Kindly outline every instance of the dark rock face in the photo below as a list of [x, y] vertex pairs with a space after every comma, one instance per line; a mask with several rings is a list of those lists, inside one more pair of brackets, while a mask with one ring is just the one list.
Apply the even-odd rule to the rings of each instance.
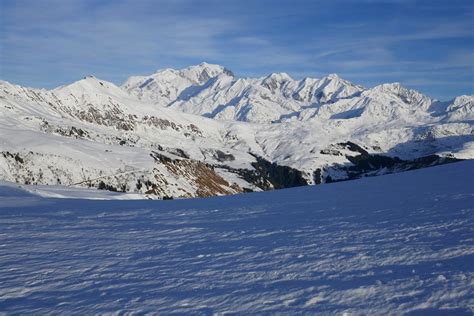
[[362, 155], [369, 155], [369, 153], [364, 149], [360, 146], [352, 142], [348, 141], [349, 142], [339, 143], [338, 145], [354, 152], [358, 152]]
[[323, 181], [322, 170], [319, 168], [315, 170], [313, 174], [313, 180], [316, 185], [321, 184]]
[[225, 153], [219, 150], [216, 150], [214, 154], [214, 158], [219, 161], [222, 162], [227, 161], [231, 161], [235, 160], [235, 157], [231, 154]]
[[167, 149], [167, 153], [168, 152], [179, 157], [183, 158], [188, 159], [190, 158], [188, 154], [183, 150], [178, 148], [170, 148], [172, 149]]
[[287, 188], [292, 187], [303, 186], [308, 185], [307, 181], [304, 178], [302, 172], [296, 169], [289, 167], [285, 166], [281, 166], [275, 163], [270, 162], [260, 157], [256, 156], [256, 162], [252, 163], [252, 165], [259, 174], [267, 179], [272, 184], [275, 189]]
[[246, 181], [258, 187], [263, 190], [280, 189], [308, 185], [308, 183], [303, 176], [302, 172], [296, 169], [286, 166], [282, 166], [271, 162], [259, 156], [253, 155], [256, 159], [256, 161], [252, 163], [254, 170], [242, 169], [234, 169], [227, 167], [224, 168], [239, 175]]
[[98, 184], [97, 188], [100, 190], [106, 190], [116, 192], [118, 191], [117, 188], [111, 185], [107, 184], [103, 181], [101, 180]]
[[[352, 157], [347, 157], [352, 164], [352, 165], [340, 168], [347, 172], [347, 179], [342, 179], [344, 180], [348, 180], [360, 178], [366, 176], [374, 176], [384, 174], [406, 171], [438, 165], [460, 161], [462, 160], [450, 157], [443, 157], [436, 155], [431, 155], [411, 160], [403, 160], [397, 157], [392, 157], [380, 155], [362, 154], [361, 155]], [[334, 180], [330, 178], [325, 182], [342, 181], [340, 180]]]
[[361, 173], [364, 173], [379, 169], [386, 168], [389, 174], [390, 173], [411, 170], [449, 163], [461, 161], [461, 159], [459, 159], [448, 157], [441, 157], [437, 155], [431, 155], [411, 160], [402, 160], [396, 157], [393, 158], [379, 155], [374, 155], [370, 157], [362, 159], [353, 166], [349, 168], [350, 179], [359, 178]]
[[16, 162], [22, 164], [24, 163], [24, 159], [18, 154], [20, 153], [11, 153], [7, 151], [3, 151], [2, 154], [4, 158], [10, 158], [14, 160]]
[[[162, 164], [173, 178], [188, 182], [192, 187], [196, 188], [196, 192], [187, 192], [183, 190], [181, 197], [207, 197], [211, 196], [233, 194], [242, 192], [242, 188], [236, 185], [229, 183], [217, 173], [215, 171], [213, 166], [204, 163], [196, 160], [181, 158], [173, 159], [157, 152], [153, 151], [150, 155], [158, 164]], [[160, 196], [163, 198], [167, 196], [165, 188], [169, 185], [168, 181], [171, 180], [159, 172], [155, 172], [154, 176], [157, 185], [152, 190], [146, 193]]]
[[120, 108], [115, 105], [104, 111], [103, 113], [93, 106], [89, 104], [87, 110], [81, 110], [74, 114], [79, 119], [86, 122], [96, 124], [117, 128], [119, 130], [127, 131], [131, 131], [135, 129], [136, 123], [136, 115], [127, 115], [120, 110]]
[[[320, 153], [325, 155], [342, 156], [344, 150], [352, 152], [344, 157], [350, 162], [347, 164], [336, 164], [323, 169], [316, 169], [313, 173], [313, 180], [315, 184], [328, 183], [339, 181], [344, 181], [369, 176], [373, 176], [410, 170], [459, 161], [461, 160], [449, 156], [443, 157], [436, 155], [430, 155], [411, 160], [404, 160], [398, 157], [378, 154], [371, 154], [361, 146], [349, 141], [332, 145], [327, 148], [322, 150]], [[339, 176], [333, 177], [333, 172]], [[347, 175], [341, 178], [341, 173]]]

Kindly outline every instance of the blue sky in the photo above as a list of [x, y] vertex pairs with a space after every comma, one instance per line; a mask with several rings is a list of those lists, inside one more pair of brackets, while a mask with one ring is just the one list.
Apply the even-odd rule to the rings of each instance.
[[307, 76], [320, 77], [330, 73], [337, 73], [344, 78], [368, 87], [385, 82], [398, 82], [444, 101], [458, 94], [474, 94], [474, 1], [343, 0], [323, 1], [296, 0], [280, 1], [254, 0], [158, 1], [137, 0], [133, 1], [50, 0], [0, 0], [0, 78], [21, 85], [50, 88], [77, 80], [88, 74], [120, 84], [130, 75], [148, 74], [165, 67], [180, 68], [205, 61], [224, 65], [239, 76], [262, 76], [272, 72], [286, 72], [297, 79]]

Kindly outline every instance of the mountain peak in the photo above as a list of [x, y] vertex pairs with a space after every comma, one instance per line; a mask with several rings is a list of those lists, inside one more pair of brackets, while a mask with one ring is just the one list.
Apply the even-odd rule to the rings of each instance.
[[97, 86], [108, 87], [112, 86], [117, 87], [113, 83], [103, 80], [99, 79], [96, 77], [92, 75], [87, 75], [82, 78], [74, 82], [58, 87], [53, 90], [58, 90], [66, 88], [82, 87], [84, 88], [87, 86], [91, 87], [93, 86]]
[[415, 90], [411, 90], [405, 87], [399, 82], [395, 82], [391, 83], [386, 83], [375, 86], [372, 90], [380, 92], [388, 93], [397, 94], [397, 95], [401, 93], [404, 94], [411, 92], [416, 92]]
[[[337, 74], [336, 73], [332, 73], [320, 79], [322, 80], [320, 81], [331, 81], [336, 82], [339, 84], [357, 86], [351, 82], [350, 81], [343, 78]], [[363, 87], [358, 86], [361, 88]]]
[[391, 95], [401, 99], [403, 103], [408, 104], [420, 106], [423, 108], [427, 108], [432, 102], [430, 98], [415, 90], [404, 87], [400, 82], [394, 82], [392, 83], [387, 83], [376, 86], [369, 90], [368, 94], [375, 97], [385, 95]]
[[216, 64], [214, 64], [208, 63], [204, 61], [200, 63], [199, 66], [204, 67], [212, 68], [213, 67], [218, 67], [223, 68], [223, 66]]
[[87, 75], [81, 79], [72, 83], [58, 87], [52, 90], [54, 93], [61, 94], [80, 96], [85, 95], [89, 96], [98, 94], [105, 95], [112, 95], [117, 96], [121, 98], [128, 98], [128, 93], [117, 86], [113, 83], [97, 78], [92, 75]]
[[325, 78], [330, 79], [341, 79], [339, 75], [335, 73], [330, 73], [332, 74], [328, 74]]
[[279, 73], [272, 73], [268, 75], [265, 79], [266, 80], [272, 80], [281, 82], [284, 81], [289, 81], [293, 80], [287, 73], [283, 72]]
[[206, 72], [209, 76], [214, 77], [222, 73], [234, 76], [232, 72], [223, 66], [217, 64], [213, 64], [205, 62], [202, 62], [196, 65], [192, 65], [182, 69], [166, 68], [159, 69], [151, 75], [147, 76], [131, 76], [134, 77], [147, 77], [167, 75], [168, 76], [173, 76], [180, 75], [186, 77], [195, 77]]
[[224, 67], [220, 65], [214, 64], [210, 64], [206, 62], [199, 63], [200, 64], [188, 67], [184, 69], [180, 70], [180, 74], [184, 77], [188, 78], [190, 80], [199, 84], [202, 84], [206, 82], [210, 79], [218, 76], [222, 74], [225, 74], [233, 77], [233, 73]]
[[186, 68], [182, 69], [182, 71], [187, 71], [192, 70], [203, 71], [218, 72], [222, 72], [225, 67], [222, 66], [217, 64], [213, 64], [205, 62], [198, 63], [200, 64], [190, 66]]
[[271, 91], [273, 92], [278, 89], [280, 89], [286, 85], [289, 81], [290, 82], [294, 80], [286, 73], [272, 73], [266, 77], [262, 80], [262, 85], [266, 87]]

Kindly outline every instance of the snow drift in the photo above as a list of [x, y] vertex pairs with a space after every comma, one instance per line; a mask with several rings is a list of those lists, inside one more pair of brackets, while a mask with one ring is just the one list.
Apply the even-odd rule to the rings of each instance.
[[102, 201], [43, 198], [12, 186], [0, 186], [0, 312], [25, 314], [168, 313], [192, 314], [235, 313], [312, 313], [335, 314], [345, 313], [368, 314], [472, 314], [474, 275], [473, 217], [474, 195], [472, 181], [474, 177], [474, 162], [468, 161], [408, 172], [326, 185], [214, 198], [172, 201]]

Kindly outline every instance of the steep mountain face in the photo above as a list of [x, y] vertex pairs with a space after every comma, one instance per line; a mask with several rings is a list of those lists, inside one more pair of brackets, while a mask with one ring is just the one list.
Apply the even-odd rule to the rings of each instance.
[[474, 120], [474, 98], [471, 96], [464, 95], [455, 98], [451, 103], [449, 103], [446, 109], [447, 115], [447, 121]]
[[153, 74], [148, 76], [134, 76], [129, 78], [122, 86], [123, 89], [143, 100], [152, 102], [159, 105], [164, 106], [168, 105], [174, 101], [188, 98], [211, 79], [221, 74], [226, 76], [233, 77], [233, 73], [221, 66], [202, 63], [201, 64], [180, 70], [168, 69], [160, 70]]
[[171, 107], [184, 112], [224, 120], [235, 120], [248, 122], [265, 123], [279, 120], [284, 117], [300, 111], [304, 108], [314, 104], [324, 104], [358, 95], [365, 89], [353, 84], [333, 74], [321, 79], [306, 78], [299, 81], [292, 79], [287, 73], [273, 73], [264, 78], [250, 79], [235, 78], [232, 72], [221, 66], [204, 63], [181, 70], [166, 69], [149, 76], [137, 77], [131, 77], [121, 87], [141, 99], [158, 105]]
[[180, 70], [166, 69], [150, 76], [132, 77], [121, 86], [89, 76], [76, 82], [50, 90], [25, 88], [0, 80], [0, 180], [28, 183], [88, 186], [111, 190], [139, 192], [153, 198], [210, 196], [328, 182], [399, 171], [470, 158], [474, 157], [474, 96], [461, 96], [447, 102], [440, 102], [397, 84], [384, 84], [368, 89], [353, 84], [335, 75], [319, 79], [306, 78], [298, 81], [283, 73], [275, 73], [262, 78], [235, 78], [232, 72], [221, 66], [203, 63]]

